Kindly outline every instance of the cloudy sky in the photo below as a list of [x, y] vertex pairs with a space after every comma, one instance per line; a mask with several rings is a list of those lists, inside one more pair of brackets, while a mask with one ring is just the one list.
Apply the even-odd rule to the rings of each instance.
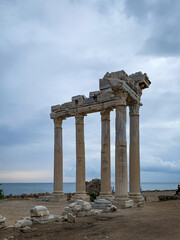
[[[71, 97], [80, 94], [88, 95], [90, 91], [98, 90], [99, 80], [107, 72], [124, 70], [129, 74], [139, 71], [146, 72], [152, 83], [149, 89], [144, 90], [142, 101], [143, 105], [140, 110], [141, 162], [141, 181], [146, 182], [175, 182], [180, 180], [180, 42], [179, 14], [180, 0], [60, 0], [0, 0], [0, 7], [0, 182], [53, 182], [53, 122], [49, 116], [51, 105], [61, 104], [71, 100]], [[86, 174], [87, 180], [100, 176], [100, 148], [101, 136], [100, 113], [89, 114], [85, 119]], [[63, 121], [64, 175], [64, 181], [75, 181], [75, 121], [73, 117]], [[115, 134], [114, 129], [115, 113], [111, 112], [111, 145], [112, 181], [114, 181], [114, 142]], [[129, 118], [127, 118], [127, 136], [129, 136]]]

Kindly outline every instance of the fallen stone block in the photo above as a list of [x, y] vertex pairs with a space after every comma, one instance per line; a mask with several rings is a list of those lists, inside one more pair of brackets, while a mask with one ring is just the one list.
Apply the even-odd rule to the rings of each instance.
[[0, 215], [0, 229], [5, 227], [6, 218], [4, 216]]
[[30, 213], [32, 217], [37, 217], [48, 216], [49, 214], [49, 213], [48, 209], [44, 206], [38, 206], [34, 207], [34, 208], [30, 210]]

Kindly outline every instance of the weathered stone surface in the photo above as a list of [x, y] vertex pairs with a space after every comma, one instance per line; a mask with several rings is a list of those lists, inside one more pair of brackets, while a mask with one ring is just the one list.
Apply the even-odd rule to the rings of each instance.
[[49, 214], [49, 213], [48, 209], [44, 206], [37, 206], [32, 209], [30, 211], [32, 217], [37, 217], [48, 216]]
[[129, 208], [133, 207], [133, 200], [126, 198], [128, 199], [116, 198], [113, 200], [113, 204], [118, 208]]
[[22, 220], [17, 220], [15, 223], [14, 227], [17, 228], [19, 228], [27, 226], [31, 226], [33, 224], [31, 220], [25, 219], [20, 219]]
[[109, 200], [105, 199], [96, 199], [95, 201], [91, 203], [92, 208], [96, 210], [102, 210], [104, 212], [116, 211], [118, 209], [113, 205], [112, 204]]
[[65, 207], [62, 213], [62, 216], [66, 216], [69, 213], [74, 214], [79, 217], [86, 216], [88, 215], [88, 213], [92, 208], [91, 204], [88, 202], [84, 201], [80, 199], [77, 199], [76, 201], [72, 203], [67, 207]]
[[75, 223], [76, 221], [76, 215], [71, 213], [68, 213], [67, 216], [67, 222], [71, 223]]
[[21, 232], [26, 233], [32, 232], [31, 228], [27, 226], [20, 228], [20, 230]]
[[0, 229], [2, 225], [4, 228], [6, 219], [4, 216], [0, 215]]
[[103, 213], [103, 210], [97, 209], [92, 209], [91, 211], [91, 215], [97, 215]]
[[96, 204], [101, 204], [109, 206], [111, 206], [111, 202], [109, 200], [103, 199], [98, 199], [94, 201]]

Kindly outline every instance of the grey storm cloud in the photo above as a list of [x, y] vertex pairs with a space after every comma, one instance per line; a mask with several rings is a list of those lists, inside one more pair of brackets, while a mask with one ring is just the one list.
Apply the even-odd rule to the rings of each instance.
[[[51, 2], [42, 0], [31, 1], [13, 0], [1, 0], [0, 5], [0, 132], [0, 181], [22, 181], [27, 174], [29, 181], [52, 181], [53, 171], [53, 121], [49, 118], [50, 106], [70, 101], [72, 96], [82, 94], [88, 96], [89, 92], [99, 89], [99, 78], [102, 78], [107, 71], [115, 71], [123, 69], [129, 74], [139, 71], [146, 72], [152, 83], [149, 89], [145, 90], [142, 99], [143, 106], [140, 111], [141, 133], [141, 158], [142, 180], [160, 179], [161, 175], [165, 181], [167, 176], [171, 176], [172, 181], [177, 181], [180, 168], [180, 154], [178, 144], [180, 137], [179, 125], [180, 121], [180, 112], [178, 104], [180, 100], [179, 39], [179, 1], [170, 1], [140, 0], [136, 1], [124, 0], [90, 0], [86, 1], [80, 0], [52, 0]], [[87, 178], [100, 177], [101, 139], [101, 124], [100, 113], [88, 115], [85, 119], [86, 173]], [[74, 181], [76, 164], [75, 153], [75, 122], [73, 118], [63, 120], [64, 181]], [[112, 178], [114, 178], [115, 166], [115, 151], [114, 147], [115, 135], [115, 111], [111, 115], [111, 140]], [[129, 141], [129, 124], [127, 124], [127, 140]], [[127, 123], [129, 119], [127, 110]]]
[[140, 0], [136, 1], [126, 0], [125, 3], [125, 7], [126, 13], [128, 17], [132, 17], [142, 24], [146, 25], [149, 33], [140, 53], [145, 55], [164, 56], [169, 57], [174, 56], [178, 56], [180, 53], [180, 47], [179, 43], [180, 39], [180, 27], [179, 29], [180, 16], [177, 9], [180, 9], [180, 2], [177, 0], [172, 1], [170, 0], [165, 1], [163, 0]]

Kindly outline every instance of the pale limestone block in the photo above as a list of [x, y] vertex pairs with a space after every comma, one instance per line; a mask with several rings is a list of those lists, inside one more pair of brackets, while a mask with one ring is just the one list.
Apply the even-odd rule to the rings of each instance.
[[44, 206], [38, 206], [34, 207], [34, 208], [30, 210], [30, 213], [32, 217], [36, 217], [49, 216], [49, 212], [47, 208]]

